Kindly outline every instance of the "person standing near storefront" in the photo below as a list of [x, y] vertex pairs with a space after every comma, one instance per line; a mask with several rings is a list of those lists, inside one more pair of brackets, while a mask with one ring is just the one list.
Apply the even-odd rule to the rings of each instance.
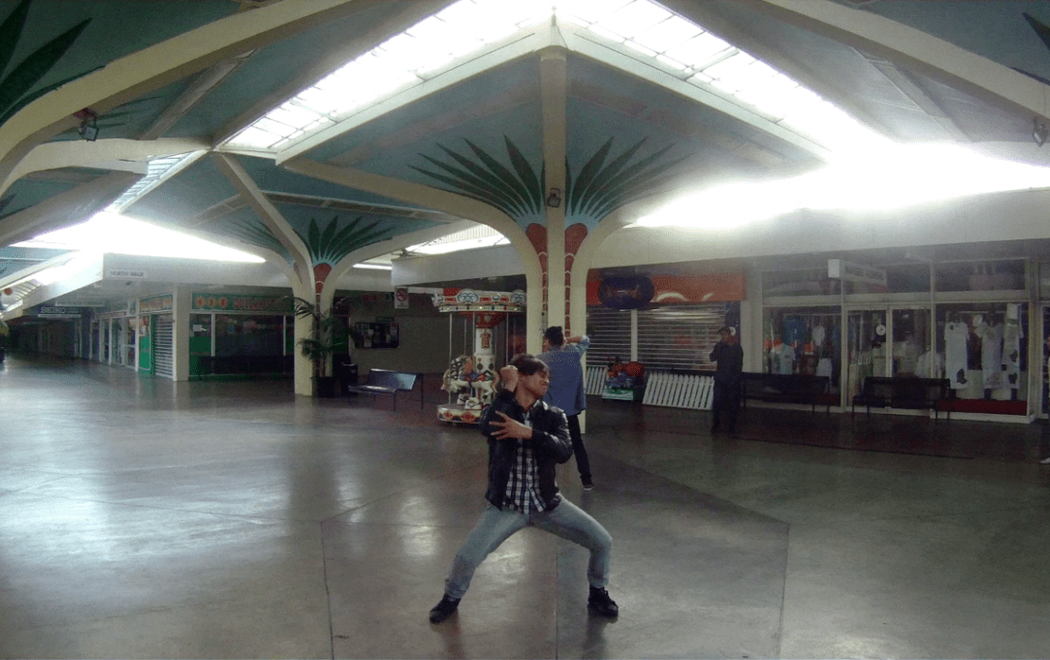
[[[1039, 463], [1045, 465], [1050, 464], [1050, 419], [1046, 419], [1041, 430], [1039, 451], [1040, 455]], [[1044, 412], [1048, 407], [1048, 396], [1050, 393], [1044, 386], [1043, 397], [1043, 406]], [[1046, 345], [1050, 350], [1050, 336], [1046, 337]], [[1047, 372], [1050, 373], [1050, 358], [1047, 359]]]
[[740, 388], [743, 363], [743, 351], [737, 339], [727, 326], [719, 330], [720, 340], [714, 347], [710, 355], [710, 360], [717, 363], [714, 379], [714, 389], [712, 407], [712, 433], [720, 428], [723, 415], [726, 421], [727, 431], [735, 435], [737, 418], [740, 402]]
[[570, 337], [565, 337], [562, 326], [552, 326], [545, 330], [543, 344], [544, 352], [536, 357], [549, 366], [551, 374], [550, 388], [544, 400], [548, 403], [560, 408], [565, 412], [577, 466], [584, 490], [590, 490], [594, 487], [587, 451], [583, 441], [579, 417], [580, 413], [586, 409], [586, 398], [582, 362], [583, 356], [589, 348], [590, 340], [586, 335]]

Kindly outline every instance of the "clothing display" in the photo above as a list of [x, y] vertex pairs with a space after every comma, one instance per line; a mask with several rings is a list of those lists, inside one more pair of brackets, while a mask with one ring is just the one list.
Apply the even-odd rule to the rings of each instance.
[[816, 370], [816, 376], [821, 377], [826, 377], [831, 378], [833, 375], [833, 364], [831, 359], [827, 357], [823, 357], [818, 360]]
[[922, 378], [945, 378], [945, 361], [944, 357], [941, 353], [926, 351], [917, 360], [916, 365], [915, 376]]
[[793, 347], [784, 343], [773, 346], [771, 353], [773, 373], [786, 374], [790, 374], [794, 373], [794, 366], [796, 359], [796, 354]]
[[953, 321], [946, 324], [945, 329], [945, 370], [953, 389], [965, 389], [968, 384], [966, 377], [966, 372], [968, 364], [967, 351], [967, 344], [970, 335], [969, 326], [965, 323], [958, 321]]
[[981, 338], [981, 366], [983, 378], [983, 388], [988, 389], [997, 389], [1005, 386], [1003, 374], [1003, 357], [1002, 344], [1004, 327], [1002, 323], [991, 324], [986, 321], [982, 320], [974, 330], [975, 334]]
[[1020, 388], [1020, 370], [1021, 340], [1024, 336], [1023, 328], [1015, 317], [1011, 319], [1009, 316], [1003, 328], [1002, 368], [1003, 386], [1013, 389]]

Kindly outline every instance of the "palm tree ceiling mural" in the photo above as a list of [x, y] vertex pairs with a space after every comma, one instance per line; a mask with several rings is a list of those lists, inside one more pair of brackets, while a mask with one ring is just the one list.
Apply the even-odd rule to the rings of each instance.
[[[360, 216], [343, 224], [338, 215], [333, 217], [323, 228], [316, 219], [311, 219], [305, 236], [296, 229], [296, 234], [302, 239], [308, 251], [317, 280], [323, 282], [332, 267], [356, 250], [390, 237], [391, 228], [377, 229], [381, 221], [367, 222]], [[228, 232], [243, 241], [281, 254], [289, 263], [295, 263], [292, 255], [270, 228], [257, 219], [233, 221]]]
[[[509, 167], [469, 140], [464, 139], [473, 157], [461, 154], [443, 145], [436, 145], [454, 162], [447, 162], [419, 153], [434, 168], [412, 167], [439, 184], [442, 189], [469, 197], [496, 207], [524, 227], [534, 224], [545, 225], [544, 193], [546, 189], [545, 166], [538, 170], [531, 166], [511, 139], [504, 135]], [[616, 209], [644, 195], [661, 184], [675, 166], [687, 159], [688, 155], [672, 159], [666, 158], [674, 145], [669, 145], [645, 157], [638, 156], [647, 139], [643, 138], [608, 162], [615, 138], [609, 138], [586, 162], [576, 175], [570, 162], [566, 158], [566, 226], [581, 223], [591, 229]]]
[[4, 123], [22, 108], [43, 95], [89, 72], [89, 70], [34, 90], [35, 86], [47, 75], [79, 37], [90, 21], [86, 19], [40, 46], [4, 75], [10, 65], [24, 30], [31, 0], [22, 0], [0, 25], [0, 80], [0, 124]]

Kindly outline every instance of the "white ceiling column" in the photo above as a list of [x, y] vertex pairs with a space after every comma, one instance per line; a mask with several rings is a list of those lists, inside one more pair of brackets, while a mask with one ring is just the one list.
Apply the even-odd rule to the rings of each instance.
[[[547, 255], [543, 306], [547, 313], [545, 326], [562, 326], [567, 329], [570, 325], [567, 304], [570, 299], [571, 283], [566, 261], [565, 242], [567, 200], [566, 193], [567, 113], [567, 78], [566, 51], [561, 48], [548, 48], [540, 52], [540, 75], [543, 133], [543, 153], [546, 176], [546, 190], [542, 192], [546, 201], [556, 194], [561, 201], [556, 206], [549, 201], [546, 205], [547, 240], [546, 249]], [[527, 333], [527, 345], [530, 351], [541, 345], [541, 339], [537, 336], [534, 343], [532, 335], [538, 335], [540, 327], [529, 326]], [[530, 287], [528, 294], [530, 308], [535, 305], [536, 297]]]

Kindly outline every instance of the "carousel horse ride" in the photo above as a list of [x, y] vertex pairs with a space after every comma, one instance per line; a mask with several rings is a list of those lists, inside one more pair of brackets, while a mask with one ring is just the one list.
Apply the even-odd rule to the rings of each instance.
[[[495, 328], [506, 319], [508, 312], [521, 312], [524, 306], [524, 292], [518, 291], [511, 293], [473, 291], [469, 289], [456, 290], [446, 290], [443, 295], [435, 296], [435, 302], [442, 311], [456, 313], [470, 317], [474, 330], [474, 349], [472, 354], [464, 354], [452, 359], [444, 375], [441, 389], [449, 393], [449, 404], [438, 406], [438, 420], [455, 424], [477, 424], [484, 410], [494, 399], [498, 390], [499, 377], [496, 365], [495, 348], [496, 339]], [[450, 316], [450, 344], [451, 340], [451, 320]]]

